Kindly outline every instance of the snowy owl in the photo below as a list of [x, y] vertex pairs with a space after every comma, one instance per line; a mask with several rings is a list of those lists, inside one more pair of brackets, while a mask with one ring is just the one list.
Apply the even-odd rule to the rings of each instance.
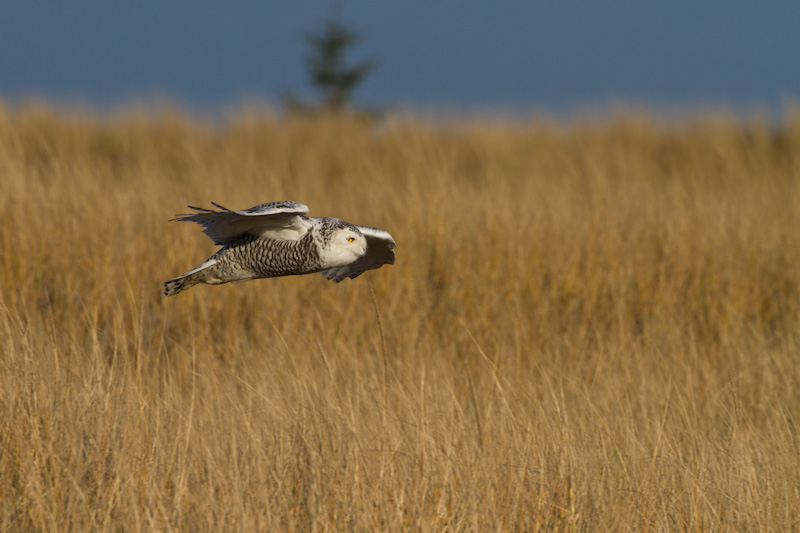
[[164, 283], [164, 294], [168, 296], [186, 290], [199, 283], [214, 284], [319, 272], [328, 279], [338, 283], [347, 277], [354, 278], [368, 270], [395, 263], [395, 242], [388, 232], [376, 228], [357, 226], [336, 218], [326, 217], [321, 218], [304, 216], [309, 212], [307, 205], [291, 201], [281, 201], [261, 204], [245, 210], [230, 210], [212, 202], [220, 211], [189, 206], [198, 213], [178, 215], [174, 220], [196, 222], [204, 227], [203, 232], [222, 248], [201, 265], [185, 274]]

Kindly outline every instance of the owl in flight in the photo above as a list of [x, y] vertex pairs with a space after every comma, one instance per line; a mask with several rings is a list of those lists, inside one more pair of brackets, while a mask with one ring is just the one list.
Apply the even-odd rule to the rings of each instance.
[[202, 264], [185, 274], [164, 283], [164, 294], [168, 296], [176, 294], [200, 283], [216, 285], [231, 282], [242, 282], [254, 279], [313, 273], [318, 272], [337, 283], [347, 277], [354, 278], [368, 270], [394, 263], [396, 242], [387, 231], [370, 227], [357, 226], [336, 218], [304, 216], [310, 211], [307, 206], [292, 200], [260, 204], [249, 209], [233, 211], [212, 202], [220, 211], [189, 206], [198, 213], [180, 215], [172, 220], [196, 222], [204, 227], [203, 232], [222, 248]]

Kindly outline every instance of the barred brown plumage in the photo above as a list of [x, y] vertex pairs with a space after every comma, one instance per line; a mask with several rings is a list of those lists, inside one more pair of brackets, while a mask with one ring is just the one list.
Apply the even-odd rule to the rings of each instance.
[[308, 207], [296, 202], [284, 201], [262, 204], [245, 210], [233, 211], [216, 204], [220, 211], [188, 206], [199, 212], [182, 215], [172, 220], [197, 222], [204, 227], [204, 231], [215, 243], [224, 246], [202, 264], [184, 275], [168, 281], [164, 284], [164, 295], [174, 295], [199, 283], [216, 284], [318, 272], [337, 283], [347, 277], [354, 278], [367, 270], [394, 263], [395, 241], [388, 232], [374, 228], [354, 225], [337, 218], [327, 217], [307, 217]]

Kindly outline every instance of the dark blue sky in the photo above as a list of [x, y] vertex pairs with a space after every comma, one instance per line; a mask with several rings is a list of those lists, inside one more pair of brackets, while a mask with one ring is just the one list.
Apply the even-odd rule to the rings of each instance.
[[[339, 2], [343, 21], [363, 31], [366, 40], [354, 50], [353, 60], [374, 56], [381, 64], [355, 94], [356, 104], [389, 105], [425, 111], [545, 112], [558, 114], [604, 109], [611, 104], [626, 103], [669, 111], [725, 106], [744, 112], [767, 108], [778, 113], [786, 102], [800, 102], [800, 2], [793, 0], [754, 2], [715, 0], [501, 1], [455, 0], [352, 0]], [[277, 102], [282, 89], [293, 89], [311, 98], [303, 64], [302, 31], [318, 28], [330, 10], [332, 1], [276, 1], [146, 0], [123, 2], [108, 0], [10, 0], [0, 6], [0, 97], [12, 101], [36, 97], [103, 108], [164, 98], [194, 109], [213, 111], [230, 108], [250, 99]]]

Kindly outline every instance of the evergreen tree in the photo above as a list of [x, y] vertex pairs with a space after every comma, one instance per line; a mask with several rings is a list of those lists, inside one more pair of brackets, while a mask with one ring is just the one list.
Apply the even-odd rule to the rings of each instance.
[[322, 107], [331, 110], [341, 110], [349, 104], [352, 92], [365, 77], [369, 73], [377, 67], [377, 62], [372, 59], [365, 60], [351, 66], [346, 65], [345, 57], [351, 48], [361, 42], [361, 37], [358, 33], [346, 26], [337, 17], [327, 18], [319, 32], [305, 33], [304, 38], [310, 50], [305, 60], [312, 84], [321, 94]]

